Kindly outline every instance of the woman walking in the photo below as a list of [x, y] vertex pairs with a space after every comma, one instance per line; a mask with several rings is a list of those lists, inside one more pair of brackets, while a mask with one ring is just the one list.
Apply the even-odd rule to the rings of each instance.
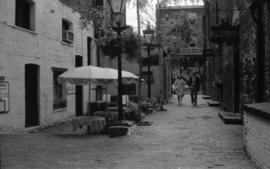
[[182, 100], [184, 96], [184, 91], [186, 83], [183, 77], [178, 76], [174, 83], [173, 84], [175, 87], [175, 92], [177, 96], [178, 100], [178, 102], [181, 106], [182, 102]]

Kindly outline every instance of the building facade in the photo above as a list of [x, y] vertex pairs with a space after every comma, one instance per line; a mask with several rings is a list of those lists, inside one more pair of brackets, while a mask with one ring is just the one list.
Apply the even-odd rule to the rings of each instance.
[[[166, 84], [163, 92], [171, 91], [171, 84], [177, 76], [181, 75], [188, 80], [191, 72], [203, 72], [203, 42], [204, 44], [203, 35], [203, 22], [204, 6], [177, 6], [175, 7], [163, 7], [157, 8], [157, 33], [161, 45], [165, 54], [164, 59], [164, 64], [162, 69], [165, 73], [163, 79], [164, 83], [170, 82], [170, 84]], [[172, 76], [170, 80], [168, 75]]]
[[206, 35], [205, 46], [205, 55], [206, 79], [207, 93], [211, 95], [211, 98], [220, 101], [222, 108], [226, 111], [240, 112], [243, 118], [244, 128], [244, 143], [246, 151], [259, 168], [266, 169], [270, 168], [270, 154], [269, 150], [270, 146], [269, 141], [270, 131], [269, 119], [270, 101], [269, 91], [270, 81], [269, 83], [270, 61], [269, 43], [270, 37], [270, 2], [265, 0], [236, 0], [230, 1], [226, 0], [209, 0], [205, 2], [205, 29], [204, 34]]
[[205, 87], [206, 94], [210, 95], [212, 99], [218, 101], [224, 110], [230, 112], [239, 112], [239, 102], [240, 96], [239, 89], [239, 81], [240, 77], [239, 73], [239, 52], [238, 48], [239, 44], [239, 37], [238, 32], [239, 28], [238, 24], [239, 12], [237, 9], [237, 5], [236, 1], [230, 0], [211, 0], [205, 2], [204, 32], [205, 38], [204, 52], [205, 64]]
[[21, 129], [36, 126], [47, 126], [74, 116], [84, 114], [88, 111], [87, 104], [89, 97], [95, 98], [94, 93], [89, 95], [88, 86], [78, 86], [61, 84], [57, 81], [57, 77], [66, 70], [76, 67], [86, 65], [90, 63], [95, 65], [97, 61], [95, 53], [95, 44], [93, 36], [93, 28], [89, 26], [88, 29], [81, 29], [79, 22], [80, 14], [73, 9], [63, 1], [55, 0], [0, 0], [0, 62], [0, 104], [0, 124], [1, 128], [17, 128]]
[[241, 74], [241, 102], [244, 120], [244, 139], [245, 147], [252, 160], [256, 163], [259, 168], [266, 169], [270, 168], [270, 150], [269, 152], [270, 144], [269, 142], [270, 132], [269, 114], [270, 110], [270, 96], [269, 92], [270, 80], [270, 66], [270, 40], [270, 2], [265, 0], [247, 0], [239, 3], [239, 7], [247, 10], [241, 10], [240, 15], [240, 44]]

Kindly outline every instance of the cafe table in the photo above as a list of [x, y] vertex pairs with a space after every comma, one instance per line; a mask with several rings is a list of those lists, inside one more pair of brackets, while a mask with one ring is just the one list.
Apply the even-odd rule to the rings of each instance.
[[87, 126], [87, 134], [97, 134], [102, 132], [105, 128], [107, 124], [106, 123], [106, 119], [104, 117], [98, 116], [78, 116], [80, 117], [76, 117], [71, 121], [73, 128], [73, 132], [75, 132], [78, 128], [82, 128], [84, 125]]

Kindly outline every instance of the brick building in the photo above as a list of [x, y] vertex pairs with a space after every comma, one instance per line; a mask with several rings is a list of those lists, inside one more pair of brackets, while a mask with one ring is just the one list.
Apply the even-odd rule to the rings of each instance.
[[245, 9], [240, 11], [240, 44], [241, 74], [241, 103], [243, 106], [245, 135], [245, 147], [252, 160], [262, 169], [270, 169], [270, 145], [269, 141], [270, 135], [270, 121], [269, 117], [270, 109], [270, 73], [270, 42], [270, 2], [266, 0], [246, 0], [239, 3], [240, 8]]
[[238, 10], [235, 10], [237, 4], [232, 0], [209, 0], [205, 2], [205, 10], [204, 25], [205, 43], [204, 48], [205, 66], [205, 70], [206, 70], [204, 75], [206, 88], [205, 92], [210, 95], [213, 100], [219, 101], [222, 107], [225, 111], [234, 112], [239, 112], [239, 100], [240, 96], [239, 91], [239, 63], [238, 40]]
[[170, 62], [170, 66], [167, 65], [167, 70], [169, 66], [172, 74], [172, 81], [180, 74], [188, 79], [190, 72], [195, 71], [199, 71], [203, 72], [202, 66], [203, 60], [203, 42], [204, 44], [203, 35], [203, 22], [204, 6], [175, 6], [173, 7], [163, 7], [157, 8], [157, 34], [162, 45], [163, 49], [169, 57]]
[[[207, 83], [207, 91], [213, 99], [218, 99], [221, 103], [222, 107], [226, 110], [243, 113], [244, 129], [244, 140], [246, 151], [259, 168], [266, 169], [270, 169], [270, 146], [269, 142], [270, 132], [269, 118], [270, 106], [269, 86], [270, 58], [269, 45], [270, 35], [269, 31], [270, 23], [270, 5], [268, 0], [236, 0], [232, 1], [224, 0], [209, 0], [204, 2], [206, 7], [205, 24], [205, 34], [207, 38], [205, 42], [206, 73]], [[230, 98], [234, 102], [228, 102]]]
[[[76, 115], [81, 115], [87, 113], [87, 103], [89, 99], [88, 90], [89, 86], [83, 86], [65, 85], [58, 83], [57, 78], [60, 74], [67, 70], [76, 66], [80, 66], [90, 64], [96, 65], [97, 61], [95, 50], [96, 47], [93, 36], [94, 32], [92, 27], [88, 26], [89, 29], [81, 29], [79, 23], [80, 14], [70, 7], [69, 1], [49, 0], [0, 0], [0, 87], [0, 124], [1, 128], [18, 128], [22, 129], [26, 127], [41, 126], [45, 126], [50, 125]], [[82, 5], [84, 1], [77, 1], [76, 5]], [[95, 92], [90, 97], [95, 98]]]

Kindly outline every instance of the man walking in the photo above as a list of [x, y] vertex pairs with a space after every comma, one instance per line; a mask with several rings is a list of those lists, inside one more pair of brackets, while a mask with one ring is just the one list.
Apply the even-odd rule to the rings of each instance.
[[199, 73], [197, 72], [195, 73], [194, 71], [189, 79], [189, 84], [191, 95], [191, 101], [193, 105], [197, 105], [197, 98], [198, 92], [200, 88], [200, 80]]

